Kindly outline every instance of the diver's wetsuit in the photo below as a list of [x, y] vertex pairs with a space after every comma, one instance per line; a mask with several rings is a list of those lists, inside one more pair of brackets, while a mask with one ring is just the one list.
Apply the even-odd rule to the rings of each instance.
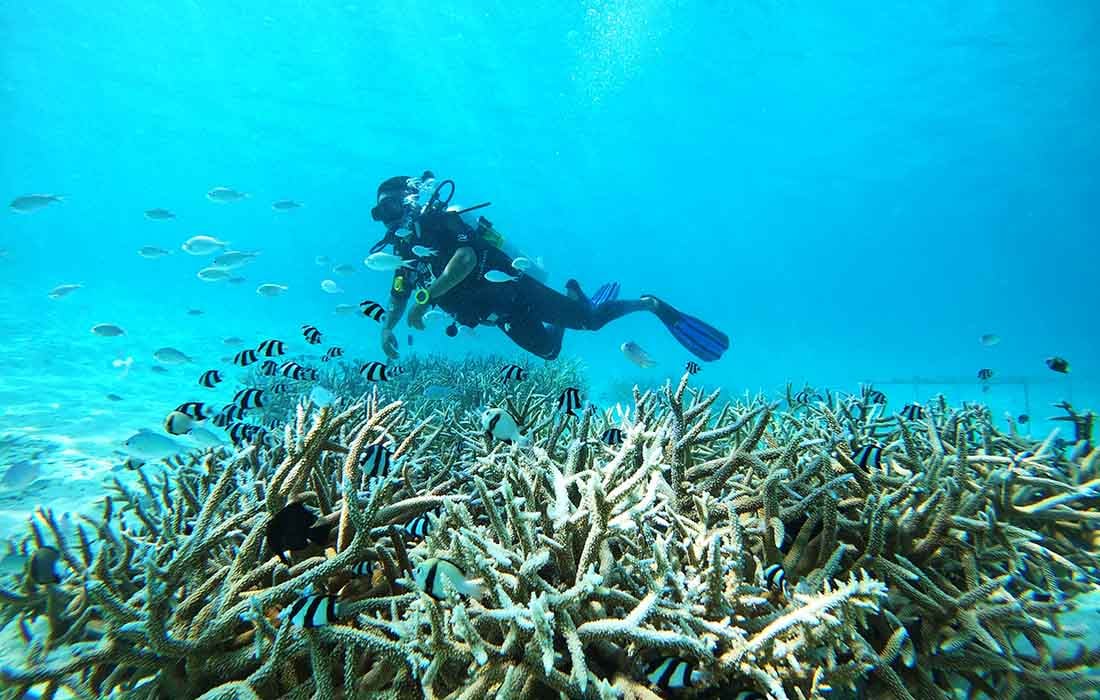
[[[466, 278], [446, 293], [430, 302], [452, 315], [458, 323], [471, 327], [485, 323], [497, 325], [517, 345], [542, 358], [553, 360], [560, 351], [565, 329], [596, 330], [625, 314], [648, 309], [646, 302], [639, 300], [613, 300], [595, 305], [577, 291], [575, 296], [560, 293], [513, 269], [510, 257], [492, 243], [478, 230], [471, 228], [456, 212], [428, 212], [418, 219], [419, 236], [396, 241], [395, 248], [397, 254], [406, 259], [416, 259], [412, 245], [426, 246], [437, 251], [435, 256], [417, 261], [411, 270], [398, 270], [395, 274], [394, 293], [406, 297], [417, 288], [428, 286], [434, 278], [440, 275], [456, 251], [463, 247], [472, 247], [478, 261]], [[518, 277], [514, 282], [495, 283], [484, 279], [485, 272], [496, 269]], [[405, 278], [398, 285], [397, 278]]]

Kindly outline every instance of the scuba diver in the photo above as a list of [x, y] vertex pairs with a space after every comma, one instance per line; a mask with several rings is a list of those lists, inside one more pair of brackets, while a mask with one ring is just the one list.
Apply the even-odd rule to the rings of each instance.
[[468, 326], [495, 325], [523, 349], [548, 361], [558, 357], [565, 330], [597, 330], [612, 321], [630, 313], [648, 310], [658, 317], [681, 345], [703, 361], [717, 361], [730, 345], [727, 335], [709, 325], [680, 311], [655, 296], [645, 295], [633, 300], [618, 300], [618, 283], [606, 284], [588, 298], [575, 280], [568, 280], [565, 295], [543, 285], [541, 269], [524, 265], [525, 272], [512, 265], [517, 256], [485, 217], [474, 213], [490, 203], [464, 208], [449, 205], [456, 189], [452, 179], [436, 184], [429, 170], [419, 178], [397, 176], [386, 179], [378, 187], [371, 218], [386, 225], [386, 235], [370, 249], [373, 256], [389, 245], [405, 264], [395, 270], [381, 338], [382, 349], [390, 360], [398, 356], [398, 344], [393, 331], [412, 299], [407, 321], [412, 328], [424, 330], [423, 319], [430, 307], [437, 306], [454, 318], [446, 333], [452, 337], [457, 334], [457, 324]]

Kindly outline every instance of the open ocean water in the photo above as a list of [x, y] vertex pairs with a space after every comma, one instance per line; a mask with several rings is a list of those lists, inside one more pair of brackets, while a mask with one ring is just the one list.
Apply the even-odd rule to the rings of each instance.
[[[208, 392], [196, 378], [264, 337], [288, 338], [302, 351], [301, 324], [314, 324], [356, 361], [382, 360], [378, 324], [336, 306], [386, 298], [391, 276], [363, 265], [370, 247], [385, 231], [369, 216], [380, 180], [429, 170], [455, 181], [458, 204], [493, 203], [484, 212], [512, 245], [542, 262], [553, 288], [574, 277], [589, 291], [616, 280], [624, 298], [653, 293], [728, 333], [733, 345], [720, 361], [705, 364], [699, 380], [728, 394], [781, 394], [786, 384], [851, 391], [872, 383], [890, 396], [890, 410], [943, 393], [951, 403], [985, 402], [996, 417], [1031, 417], [1021, 430], [1041, 440], [1055, 428], [1070, 437], [1052, 404], [1068, 400], [1081, 411], [1100, 408], [1097, 248], [1100, 216], [1100, 3], [996, 1], [867, 2], [630, 0], [539, 2], [74, 2], [0, 3], [0, 195], [13, 205], [0, 216], [0, 470], [31, 461], [30, 481], [0, 484], [0, 539], [23, 534], [28, 513], [38, 503], [75, 514], [91, 507], [124, 457], [121, 443], [141, 428], [160, 430], [167, 409], [187, 399], [231, 399], [233, 382]], [[593, 400], [608, 400], [633, 384], [677, 380], [690, 357], [650, 314], [636, 314], [595, 332], [567, 331], [562, 356], [584, 362]], [[403, 323], [396, 328], [402, 355], [500, 355], [538, 364], [489, 326], [447, 338], [443, 322], [412, 332]], [[224, 279], [203, 282], [196, 274], [226, 249], [258, 253]], [[629, 363], [619, 347], [634, 340], [658, 362], [648, 370]], [[180, 247], [197, 235], [225, 243], [209, 254], [191, 255]], [[18, 197], [56, 194], [59, 200], [27, 212]], [[192, 361], [166, 365], [154, 352], [176, 348]], [[248, 196], [225, 203], [207, 195], [219, 186]], [[97, 324], [116, 324], [125, 334], [107, 338], [90, 331]], [[1069, 374], [1047, 368], [1052, 355], [1069, 360]], [[277, 297], [256, 293], [263, 283], [286, 286]]]

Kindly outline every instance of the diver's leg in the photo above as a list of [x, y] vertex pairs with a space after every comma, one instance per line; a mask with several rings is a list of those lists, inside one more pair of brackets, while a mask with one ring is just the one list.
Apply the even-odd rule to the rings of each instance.
[[514, 321], [504, 321], [499, 324], [501, 329], [512, 341], [525, 350], [543, 359], [550, 360], [556, 359], [561, 349], [565, 328], [557, 325], [547, 325], [537, 320], [530, 318], [519, 318]]
[[630, 313], [646, 310], [656, 312], [656, 304], [645, 299], [633, 300], [612, 299], [595, 305], [585, 296], [574, 279], [567, 283], [567, 294], [562, 294], [528, 277], [523, 277], [517, 284], [521, 284], [517, 297], [520, 301], [517, 308], [508, 315], [512, 318], [532, 318], [552, 324], [575, 330], [597, 330], [607, 323]]

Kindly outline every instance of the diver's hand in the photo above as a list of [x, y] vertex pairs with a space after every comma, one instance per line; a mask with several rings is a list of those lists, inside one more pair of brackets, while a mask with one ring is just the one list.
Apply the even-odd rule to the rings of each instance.
[[425, 330], [423, 319], [428, 309], [428, 304], [415, 304], [409, 311], [407, 315], [407, 322], [409, 326], [417, 330]]
[[381, 341], [382, 350], [389, 359], [397, 359], [398, 355], [398, 342], [392, 330], [388, 328], [382, 328]]

